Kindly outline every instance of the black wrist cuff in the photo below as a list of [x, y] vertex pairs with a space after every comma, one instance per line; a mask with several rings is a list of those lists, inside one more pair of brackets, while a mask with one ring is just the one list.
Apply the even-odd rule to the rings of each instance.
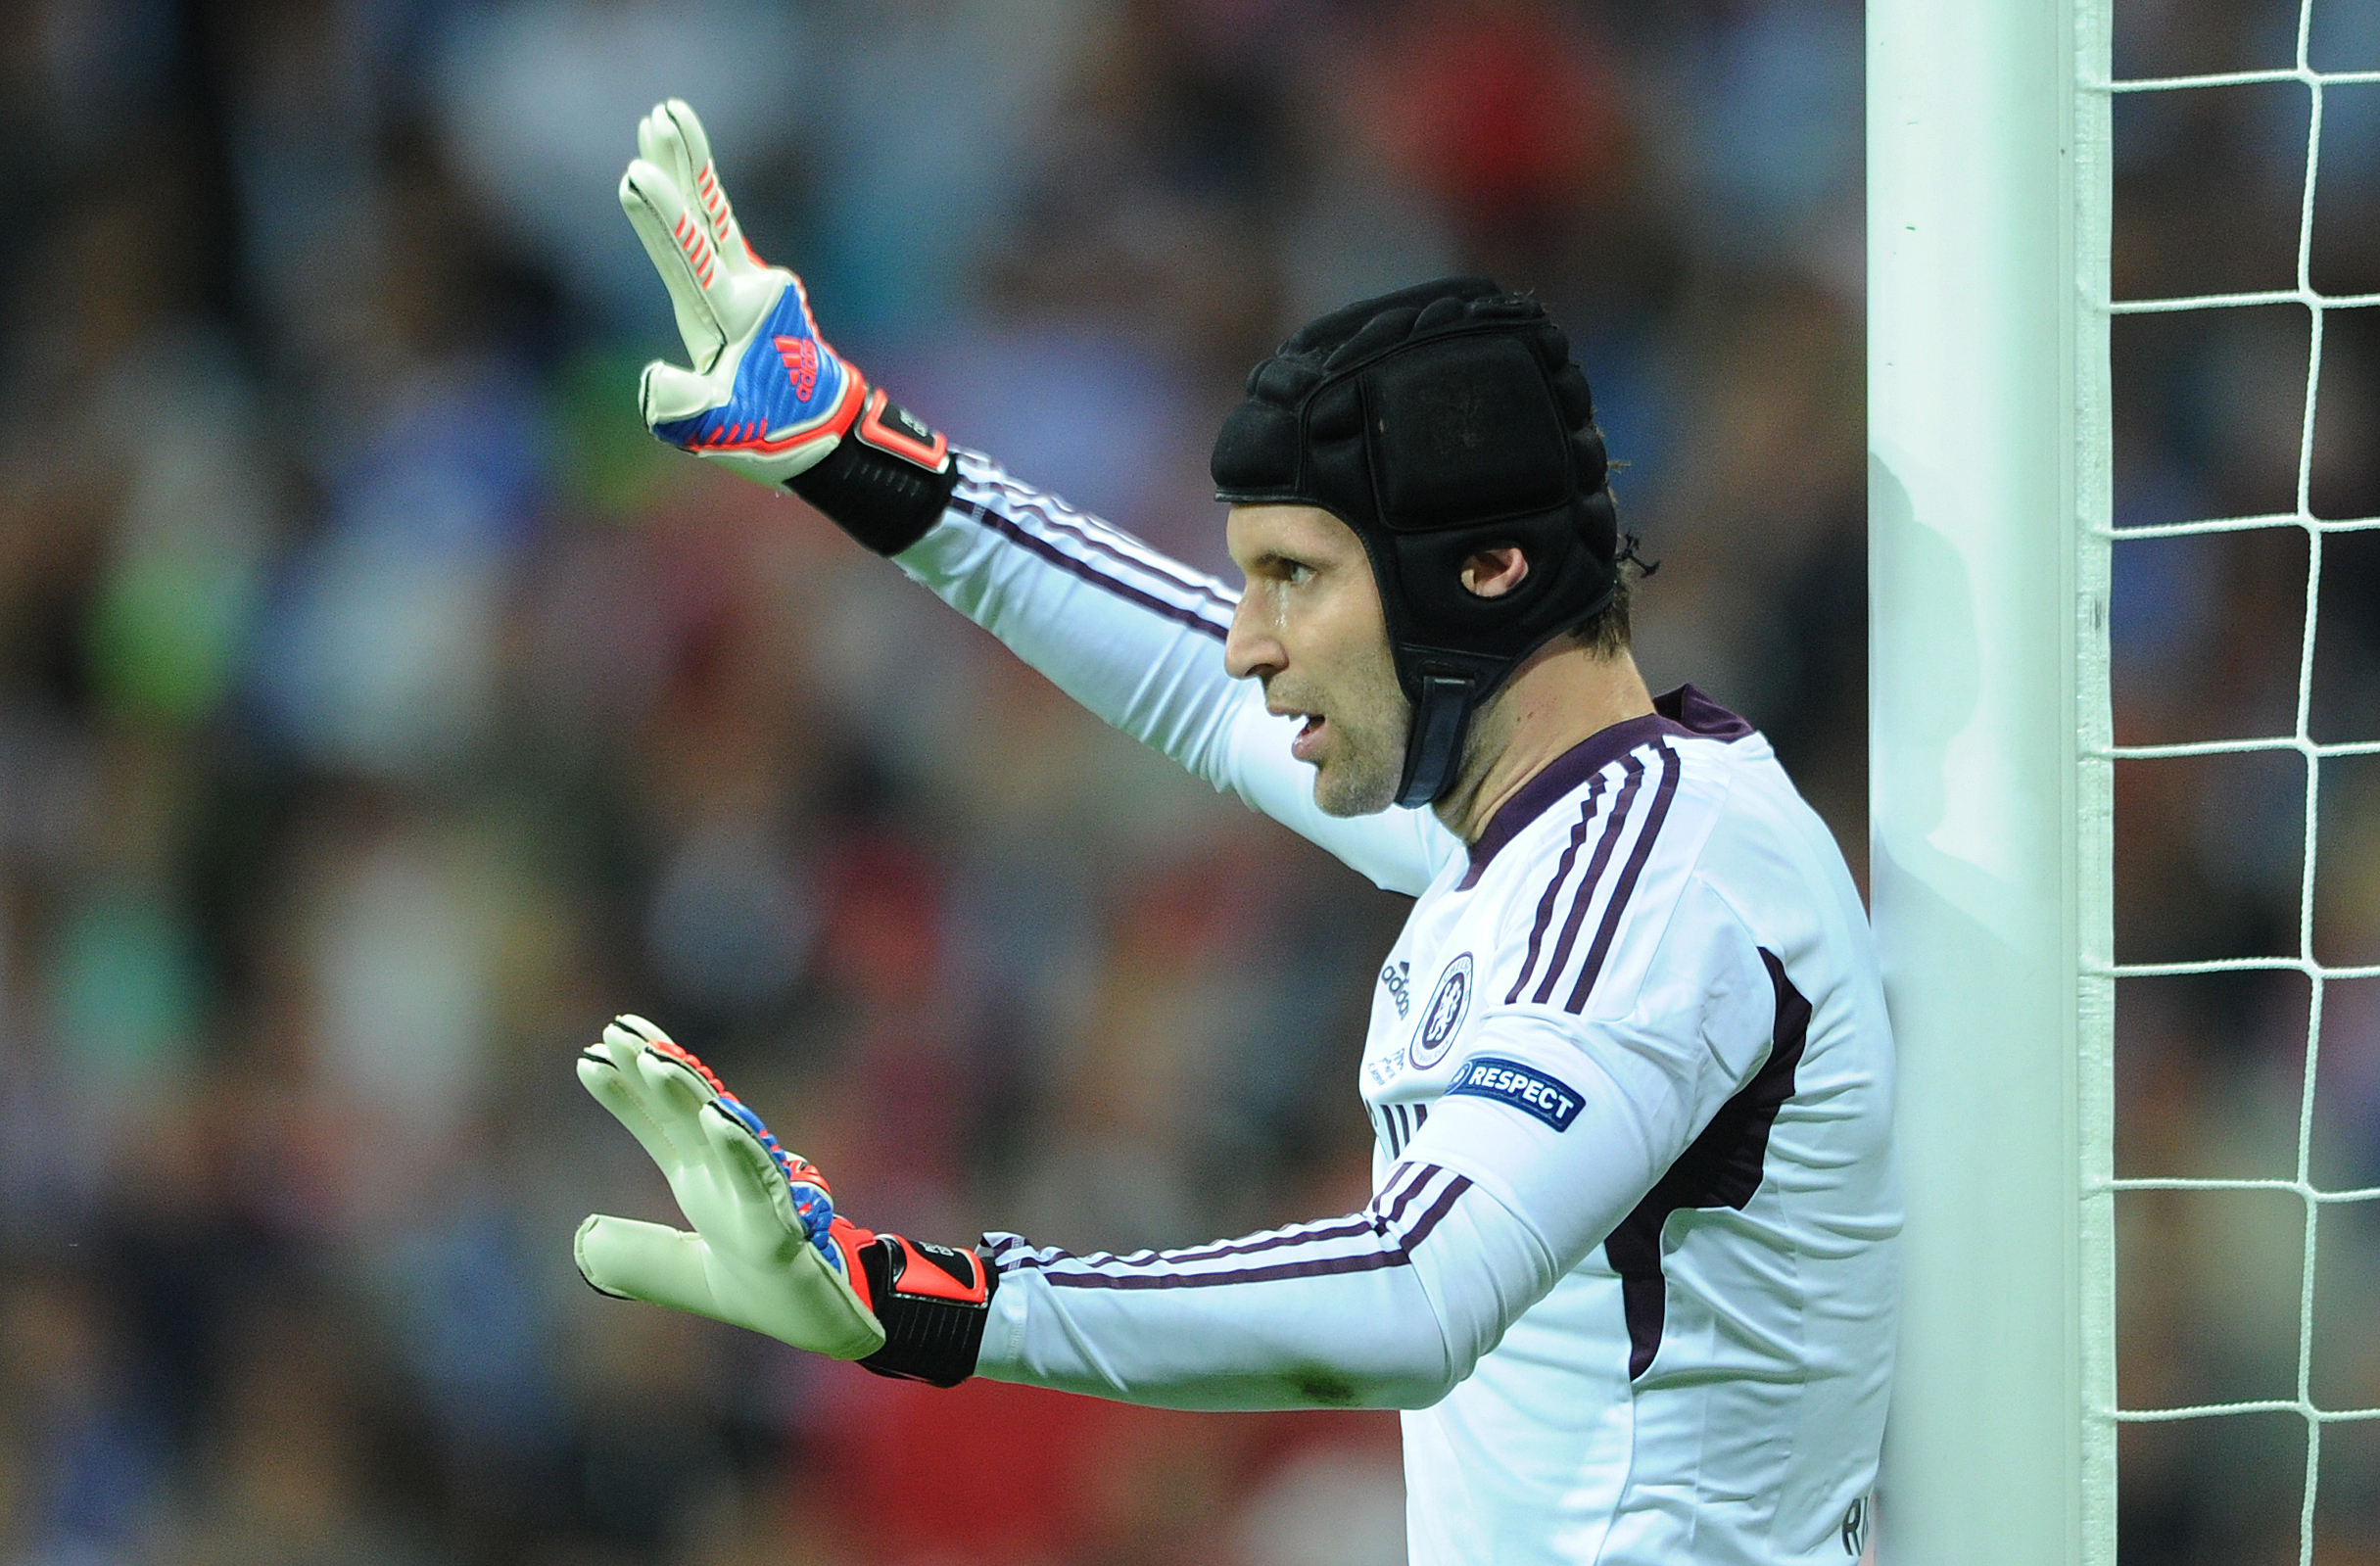
[[876, 1315], [887, 1334], [884, 1348], [858, 1362], [877, 1374], [951, 1388], [974, 1374], [998, 1276], [976, 1253], [918, 1243], [882, 1234], [858, 1252]]
[[864, 546], [888, 557], [914, 545], [941, 516], [957, 480], [947, 439], [890, 402], [881, 388], [870, 388], [862, 413], [831, 454], [804, 473], [786, 482], [786, 488], [829, 517]]

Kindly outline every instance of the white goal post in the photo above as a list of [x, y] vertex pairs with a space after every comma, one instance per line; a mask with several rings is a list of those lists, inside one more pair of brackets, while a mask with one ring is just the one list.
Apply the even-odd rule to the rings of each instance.
[[1869, 0], [1868, 81], [1872, 895], [1901, 1069], [1898, 1133], [1907, 1196], [1905, 1325], [1877, 1522], [1880, 1559], [1909, 1566], [2111, 1566], [2115, 1558], [2110, 863], [2111, 804], [2107, 686], [2110, 457], [2108, 419], [2109, 0]]
[[[1877, 1529], [1887, 1561], [2113, 1564], [2117, 1546], [2118, 1429], [2196, 1422], [2208, 1450], [2257, 1466], [2257, 1421], [2295, 1417], [2304, 1453], [2251, 1517], [2207, 1518], [2218, 1530], [2294, 1521], [2299, 1566], [2314, 1566], [2319, 1540], [2355, 1535], [2380, 1409], [2366, 1388], [2314, 1376], [2322, 1213], [2380, 1208], [2380, 1184], [2341, 1189], [2315, 1177], [2326, 990], [2380, 974], [2316, 938], [2324, 764], [2380, 755], [2380, 737], [2316, 737], [2313, 702], [2325, 546], [2336, 535], [2380, 532], [2380, 516], [2323, 516], [2314, 507], [2315, 434], [2327, 325], [2339, 312], [2380, 310], [2380, 292], [2326, 293], [2315, 283], [2314, 239], [2327, 100], [2380, 89], [2369, 52], [2316, 37], [2316, 0], [2296, 0], [2294, 51], [2284, 62], [2267, 43], [2209, 73], [2112, 77], [2111, 0], [1870, 0], [1869, 49], [1873, 899], [1903, 1074], [1899, 1123], [1908, 1207], [1906, 1322]], [[2113, 524], [2110, 326], [2115, 316], [2169, 316], [2208, 329], [2225, 310], [2302, 311], [2307, 343], [2293, 504], [2256, 514]], [[2116, 743], [2110, 702], [2111, 550], [2148, 542], [2260, 533], [2302, 536], [2306, 562], [2294, 716], [2286, 732]], [[2304, 93], [2306, 137], [2295, 196], [2295, 277], [2249, 291], [2111, 297], [2112, 106], [2126, 95], [2189, 95], [2246, 86]], [[2308, 990], [2293, 1173], [2113, 1168], [2116, 985], [2220, 974], [2235, 980], [2302, 974]], [[2294, 1379], [2221, 1401], [2118, 1403], [2114, 1212], [2118, 1200], [2204, 1203], [2249, 1193], [2295, 1200], [2300, 1217]], [[2304, 776], [2295, 938], [2278, 949], [2177, 957], [2114, 948], [2114, 771], [2253, 755], [2298, 757]], [[2352, 1245], [2327, 1307], [2362, 1335]], [[2324, 1442], [2349, 1444], [2337, 1499], [2325, 1499]], [[2294, 1484], [2294, 1520], [2272, 1505]]]

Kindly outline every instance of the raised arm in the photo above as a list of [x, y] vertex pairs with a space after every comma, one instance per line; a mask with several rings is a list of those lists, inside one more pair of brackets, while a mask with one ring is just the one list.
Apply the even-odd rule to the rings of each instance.
[[1310, 771], [1288, 751], [1293, 724], [1266, 714], [1259, 687], [1227, 676], [1219, 649], [1237, 595], [1112, 527], [1010, 478], [990, 459], [959, 450], [887, 399], [819, 336], [798, 278], [760, 261], [739, 231], [693, 112], [672, 99], [640, 125], [640, 153], [621, 182], [621, 200], [667, 287], [693, 367], [649, 364], [640, 388], [643, 415], [658, 439], [802, 497], [870, 548], [887, 555], [1098, 716], [1327, 849], [1382, 886], [1416, 895], [1460, 846], [1428, 811], [1393, 810], [1364, 818], [1329, 818], [1313, 806]]

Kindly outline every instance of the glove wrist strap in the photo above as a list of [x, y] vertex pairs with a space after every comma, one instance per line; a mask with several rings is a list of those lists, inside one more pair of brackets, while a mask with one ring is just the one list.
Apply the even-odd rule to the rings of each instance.
[[862, 414], [827, 457], [785, 483], [787, 488], [829, 517], [864, 546], [889, 557], [917, 543], [940, 518], [958, 478], [946, 438], [893, 403], [881, 387], [869, 390]]
[[998, 1276], [977, 1253], [913, 1242], [897, 1235], [881, 1234], [857, 1251], [873, 1310], [886, 1333], [884, 1348], [858, 1362], [877, 1374], [951, 1388], [974, 1374]]

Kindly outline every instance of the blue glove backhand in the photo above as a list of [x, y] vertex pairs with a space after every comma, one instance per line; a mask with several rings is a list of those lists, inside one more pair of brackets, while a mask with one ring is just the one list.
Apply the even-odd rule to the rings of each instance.
[[791, 271], [764, 264], [746, 242], [717, 176], [706, 136], [691, 109], [674, 98], [654, 109], [639, 125], [640, 157], [631, 162], [619, 187], [620, 201], [667, 288], [692, 369], [656, 360], [646, 366], [639, 389], [642, 415], [656, 437], [767, 484], [782, 485], [827, 458], [865, 409], [863, 378], [819, 336], [801, 284]]
[[744, 1126], [774, 1162], [786, 1180], [792, 1207], [813, 1244], [833, 1270], [841, 1274], [849, 1271], [842, 1249], [832, 1239], [835, 1217], [832, 1196], [820, 1171], [806, 1160], [787, 1152], [754, 1112], [732, 1093], [695, 1056], [664, 1038], [646, 1047], [664, 1051], [694, 1068], [718, 1093], [718, 1107]]

